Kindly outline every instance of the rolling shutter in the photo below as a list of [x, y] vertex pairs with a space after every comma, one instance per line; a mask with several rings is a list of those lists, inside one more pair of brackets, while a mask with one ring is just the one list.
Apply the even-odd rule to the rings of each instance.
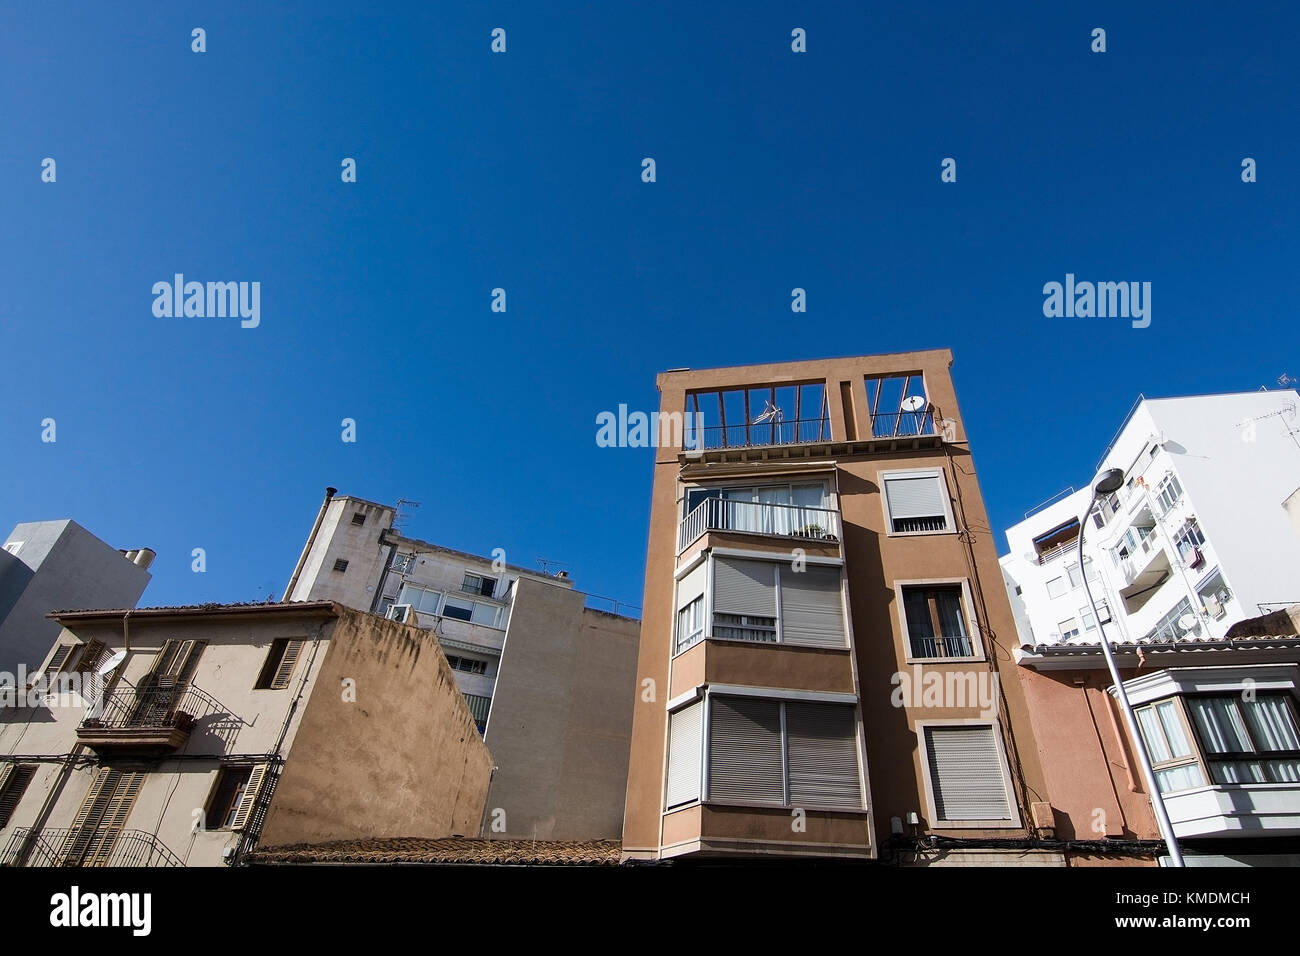
[[714, 697], [711, 702], [711, 712], [708, 797], [712, 800], [781, 805], [785, 804], [780, 705], [778, 701]]
[[1004, 821], [1012, 819], [1010, 803], [1004, 781], [1002, 762], [993, 726], [970, 726], [929, 727], [925, 729], [930, 777], [938, 818], [944, 821]]
[[714, 611], [729, 614], [775, 618], [775, 565], [771, 563], [723, 558], [718, 558], [715, 563], [714, 574]]
[[230, 824], [230, 830], [235, 831], [247, 829], [250, 823], [270, 765], [263, 763], [254, 767], [240, 797], [238, 805]]
[[669, 747], [666, 807], [670, 807], [696, 800], [700, 797], [700, 777], [703, 716], [703, 703], [696, 703], [669, 715]]
[[305, 640], [287, 640], [284, 652], [271, 683], [271, 689], [283, 689], [288, 687], [297, 659], [300, 655]]
[[35, 767], [10, 764], [0, 765], [0, 828], [7, 826], [12, 815], [21, 800], [25, 790], [35, 771]]
[[856, 740], [856, 723], [854, 709], [849, 706], [788, 702], [786, 706], [786, 723], [789, 775], [789, 802], [795, 806], [861, 809], [863, 805]]
[[922, 477], [890, 478], [884, 480], [890, 515], [892, 519], [937, 517], [942, 518], [946, 516], [941, 481], [939, 475], [930, 475]]
[[781, 576], [782, 635], [785, 642], [827, 647], [846, 647], [847, 643], [842, 608], [839, 568], [808, 566], [801, 573], [783, 568]]

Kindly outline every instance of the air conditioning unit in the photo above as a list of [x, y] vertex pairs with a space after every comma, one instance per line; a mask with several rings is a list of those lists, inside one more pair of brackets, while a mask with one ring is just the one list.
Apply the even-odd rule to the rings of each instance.
[[412, 612], [412, 605], [408, 604], [396, 604], [389, 608], [387, 619], [398, 621], [404, 623], [408, 622], [409, 617]]

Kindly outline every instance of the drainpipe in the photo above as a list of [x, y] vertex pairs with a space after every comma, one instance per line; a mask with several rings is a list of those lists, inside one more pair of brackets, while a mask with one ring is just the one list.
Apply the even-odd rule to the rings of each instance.
[[306, 562], [309, 553], [314, 544], [317, 535], [324, 518], [326, 510], [337, 490], [332, 487], [327, 487], [325, 496], [310, 534], [288, 584], [282, 600], [287, 603], [292, 599], [292, 595]]

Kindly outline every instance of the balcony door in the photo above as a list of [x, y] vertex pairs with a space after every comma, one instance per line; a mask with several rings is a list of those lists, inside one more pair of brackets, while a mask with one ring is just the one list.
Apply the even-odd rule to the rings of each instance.
[[826, 520], [822, 512], [826, 504], [825, 486], [821, 483], [789, 485], [770, 485], [717, 489], [693, 489], [688, 492], [688, 514], [706, 498], [720, 498], [719, 513], [711, 518], [712, 523], [725, 530], [764, 534], [789, 535], [820, 527], [825, 531]]

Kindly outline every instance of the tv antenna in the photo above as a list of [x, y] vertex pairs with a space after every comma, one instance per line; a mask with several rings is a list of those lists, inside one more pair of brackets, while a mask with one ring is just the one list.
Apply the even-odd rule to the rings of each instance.
[[779, 424], [783, 422], [783, 411], [780, 406], [775, 404], [769, 399], [764, 399], [765, 407], [762, 413], [755, 418], [750, 424], [755, 425], [761, 424], [769, 421], [775, 424]]
[[556, 576], [551, 570], [552, 565], [558, 570], [564, 570], [568, 569], [568, 563], [539, 557], [536, 560], [541, 569], [543, 574], [550, 576]]
[[420, 502], [402, 498], [398, 498], [396, 505], [395, 512], [392, 524], [392, 529], [399, 532], [402, 530], [401, 524], [410, 519], [412, 511], [420, 506]]

